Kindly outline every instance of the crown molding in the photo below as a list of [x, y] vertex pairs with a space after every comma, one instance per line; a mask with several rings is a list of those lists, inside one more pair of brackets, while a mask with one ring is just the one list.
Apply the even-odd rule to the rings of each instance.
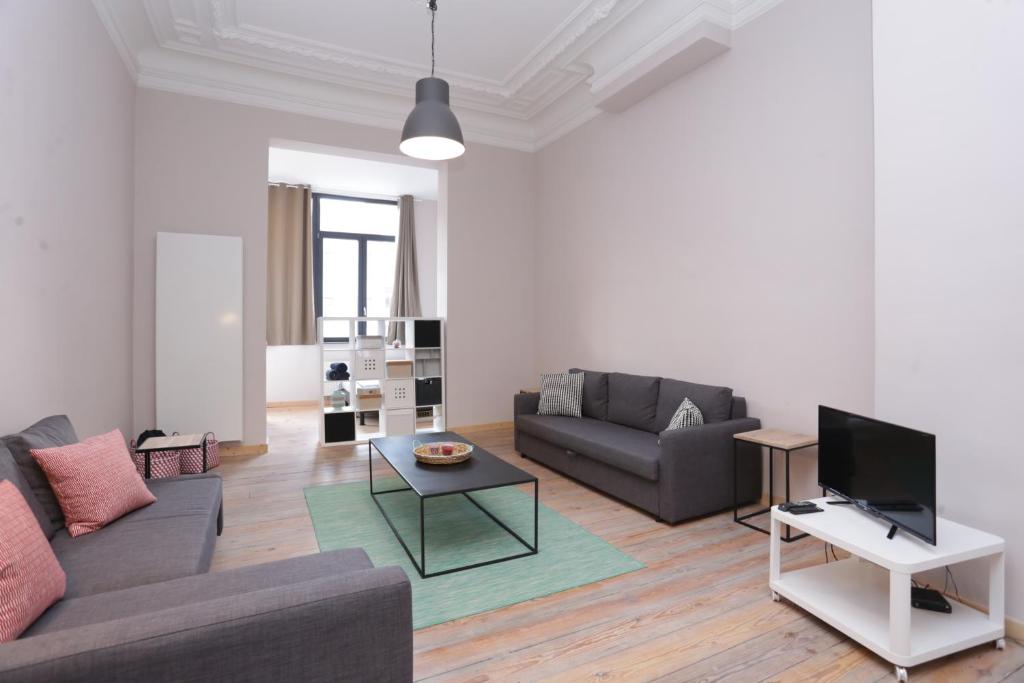
[[[411, 105], [414, 82], [424, 75], [423, 65], [368, 53], [239, 21], [237, 0], [91, 0], [132, 78], [142, 87], [395, 130], [400, 130]], [[628, 89], [639, 98], [686, 72], [662, 69], [657, 78], [650, 76], [655, 64], [674, 60], [699, 69], [702, 56], [684, 37], [701, 25], [714, 27], [723, 51], [728, 49], [731, 32], [762, 15], [784, 0], [580, 0], [576, 7], [500, 79], [450, 69], [437, 72], [452, 84], [452, 103], [468, 141], [534, 152], [601, 114], [598, 106], [611, 92]], [[647, 88], [632, 82], [647, 77]]]

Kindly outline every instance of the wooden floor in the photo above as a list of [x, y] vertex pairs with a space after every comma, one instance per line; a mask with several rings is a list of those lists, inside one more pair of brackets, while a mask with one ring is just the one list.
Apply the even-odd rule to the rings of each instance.
[[[445, 681], [625, 680], [629, 681], [895, 681], [890, 665], [790, 604], [771, 602], [767, 588], [768, 538], [734, 523], [727, 513], [671, 527], [518, 456], [513, 449], [511, 428], [465, 430], [467, 438], [539, 476], [542, 502], [646, 564], [646, 569], [513, 606], [415, 632], [415, 673], [418, 680]], [[317, 448], [316, 408], [282, 408], [269, 411], [269, 454], [226, 459], [220, 468], [225, 484], [225, 528], [214, 555], [215, 571], [318, 551], [302, 491], [305, 486], [363, 479], [367, 476], [366, 447]], [[1024, 681], [1024, 647], [1011, 640], [1001, 653], [990, 644], [910, 670], [910, 681]], [[787, 567], [824, 562], [823, 545], [808, 538], [783, 549]]]

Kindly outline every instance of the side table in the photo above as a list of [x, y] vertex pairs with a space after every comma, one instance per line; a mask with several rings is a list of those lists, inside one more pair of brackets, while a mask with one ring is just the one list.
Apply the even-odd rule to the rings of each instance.
[[[761, 429], [735, 434], [733, 451], [734, 469], [734, 521], [764, 534], [770, 534], [770, 530], [761, 528], [745, 520], [770, 512], [774, 502], [774, 452], [780, 451], [785, 453], [785, 502], [790, 502], [790, 452], [818, 445], [817, 437], [809, 435], [774, 429]], [[740, 440], [769, 448], [769, 482], [768, 507], [740, 515], [739, 511], [737, 474], [737, 444]], [[785, 535], [780, 539], [788, 543], [806, 537], [808, 533], [802, 533], [793, 537], [791, 527], [787, 525]]]
[[151, 479], [151, 453], [163, 451], [202, 448], [203, 456], [203, 472], [207, 471], [207, 434], [191, 434], [177, 435], [158, 437], [151, 437], [145, 440], [142, 445], [136, 447], [135, 452], [143, 454], [145, 458], [145, 468], [144, 479]]

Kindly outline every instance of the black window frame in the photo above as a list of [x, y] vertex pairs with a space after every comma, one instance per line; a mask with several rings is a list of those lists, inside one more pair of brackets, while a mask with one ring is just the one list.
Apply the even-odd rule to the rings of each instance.
[[[318, 192], [313, 192], [312, 197], [312, 216], [314, 271], [314, 296], [315, 314], [317, 318], [323, 317], [323, 239], [344, 239], [356, 241], [358, 248], [358, 268], [357, 317], [365, 317], [367, 296], [367, 246], [369, 242], [396, 242], [396, 236], [386, 235], [324, 231], [320, 231], [320, 200], [325, 199], [360, 202], [374, 204], [398, 205], [398, 200], [392, 200], [360, 197]], [[326, 343], [347, 343], [351, 340], [347, 337], [324, 337]], [[357, 334], [365, 334], [367, 329], [364, 321], [357, 324]]]

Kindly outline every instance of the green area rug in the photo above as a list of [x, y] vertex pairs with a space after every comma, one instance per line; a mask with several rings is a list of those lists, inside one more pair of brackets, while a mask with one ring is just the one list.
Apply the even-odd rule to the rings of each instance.
[[[644, 565], [542, 504], [539, 508], [539, 554], [464, 571], [422, 580], [369, 495], [367, 481], [334, 485], [305, 488], [304, 492], [321, 552], [350, 547], [362, 547], [376, 566], [395, 565], [403, 567], [412, 584], [413, 626], [417, 629], [544, 596], [642, 568]], [[462, 495], [426, 499], [427, 570], [431, 572], [518, 553], [527, 550]], [[472, 496], [527, 541], [533, 540], [533, 497], [512, 487], [475, 492]], [[410, 492], [397, 492], [379, 498], [411, 550], [419, 557], [419, 499]], [[375, 491], [402, 487], [401, 480], [375, 480]]]

